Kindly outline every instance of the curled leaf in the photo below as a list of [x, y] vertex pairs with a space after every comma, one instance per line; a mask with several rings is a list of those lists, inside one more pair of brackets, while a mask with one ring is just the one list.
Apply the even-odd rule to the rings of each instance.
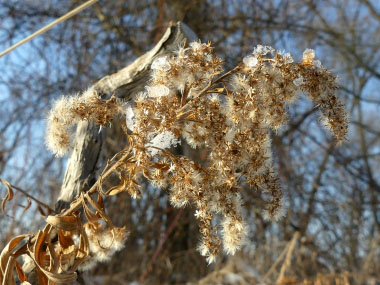
[[1, 207], [3, 214], [7, 216], [7, 214], [5, 212], [5, 205], [7, 201], [11, 201], [13, 199], [14, 195], [12, 188], [10, 183], [2, 179], [0, 179], [0, 183], [2, 183], [7, 189], [7, 193], [3, 199], [2, 200]]
[[4, 274], [3, 280], [2, 279], [2, 284], [13, 285], [15, 284], [15, 282], [13, 278], [13, 269], [15, 265], [16, 260], [15, 257], [11, 256], [10, 256], [8, 260]]
[[51, 272], [42, 267], [35, 259], [32, 255], [32, 259], [35, 261], [37, 268], [37, 273], [39, 281], [39, 284], [48, 284], [47, 279], [48, 279], [53, 282], [58, 283], [62, 283], [71, 282], [76, 280], [77, 276], [76, 272], [72, 272], [56, 273]]
[[42, 217], [46, 217], [49, 215], [45, 213], [45, 212], [41, 206], [42, 205], [38, 205], [37, 208], [40, 213]]
[[99, 192], [98, 195], [97, 203], [98, 205], [101, 210], [105, 211], [104, 201], [102, 196]]
[[19, 251], [26, 243], [27, 242], [23, 243], [22, 242], [25, 238], [29, 236], [30, 235], [21, 235], [12, 239], [4, 248], [0, 255], [0, 281], [4, 284], [14, 284], [13, 276], [12, 272], [15, 265], [16, 258], [19, 256], [21, 251]]
[[62, 247], [63, 248], [67, 248], [75, 243], [73, 241], [72, 239], [72, 236], [71, 232], [64, 232], [63, 230], [59, 229], [58, 230], [58, 238], [59, 242]]
[[65, 231], [74, 231], [78, 230], [79, 226], [79, 221], [78, 217], [73, 215], [71, 216], [62, 216], [57, 215], [53, 216], [48, 216], [46, 220], [46, 222], [50, 224], [59, 229], [61, 229]]
[[28, 196], [27, 198], [27, 205], [23, 207], [24, 209], [24, 213], [26, 211], [30, 208], [31, 204], [31, 200]]
[[45, 240], [47, 235], [48, 234], [44, 231], [39, 231], [37, 235], [36, 240], [34, 244], [33, 250], [34, 254], [34, 260], [39, 264], [43, 264], [46, 254]]
[[21, 281], [19, 282], [23, 282], [27, 281], [27, 279], [26, 275], [22, 269], [20, 264], [17, 261], [16, 263], [16, 268], [19, 280]]
[[122, 183], [109, 189], [106, 193], [106, 195], [113, 196], [111, 195], [116, 195], [126, 190], [128, 181], [123, 178], [122, 179]]
[[82, 203], [85, 215], [88, 220], [88, 221], [93, 222], [95, 222], [99, 220], [100, 218], [91, 210], [90, 209], [87, 205], [85, 201], [84, 202], [84, 199]]
[[1, 253], [0, 258], [0, 278], [2, 274], [2, 276], [4, 276], [8, 261], [11, 257], [13, 253], [26, 244], [26, 241], [25, 243], [21, 243], [25, 238], [29, 236], [30, 235], [25, 234], [16, 237], [11, 240], [4, 248]]
[[109, 225], [112, 227], [113, 227], [112, 221], [111, 220], [106, 214], [104, 210], [100, 208], [98, 204], [88, 195], [85, 195], [86, 198], [94, 209], [96, 210], [96, 216], [101, 218], [102, 219]]

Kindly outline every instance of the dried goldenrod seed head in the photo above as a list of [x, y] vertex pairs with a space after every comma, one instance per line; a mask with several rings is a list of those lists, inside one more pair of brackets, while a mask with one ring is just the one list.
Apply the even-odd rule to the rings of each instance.
[[[210, 43], [193, 42], [187, 47], [179, 47], [175, 53], [155, 59], [151, 66], [151, 80], [143, 92], [136, 95], [134, 104], [123, 104], [114, 98], [102, 101], [91, 89], [80, 96], [62, 98], [56, 102], [48, 117], [47, 144], [57, 155], [63, 155], [69, 146], [71, 128], [81, 120], [91, 120], [103, 126], [107, 125], [116, 114], [125, 116], [130, 154], [126, 161], [122, 161], [115, 171], [122, 183], [108, 191], [109, 195], [125, 191], [135, 198], [141, 197], [140, 178], [144, 176], [156, 187], [168, 189], [171, 204], [177, 208], [190, 204], [195, 206], [195, 216], [199, 223], [201, 239], [198, 249], [202, 255], [206, 256], [209, 263], [214, 262], [222, 248], [226, 254], [234, 254], [245, 243], [249, 228], [244, 221], [242, 210], [242, 199], [239, 193], [243, 183], [262, 191], [270, 197], [263, 215], [267, 220], [277, 220], [285, 215], [285, 203], [276, 174], [273, 168], [270, 134], [270, 130], [279, 131], [288, 121], [288, 107], [298, 99], [300, 94], [304, 94], [316, 104], [321, 112], [321, 121], [340, 143], [347, 136], [348, 120], [343, 105], [334, 94], [337, 88], [335, 76], [321, 66], [313, 50], [306, 50], [300, 63], [295, 62], [289, 53], [280, 52], [269, 46], [257, 46], [250, 55], [243, 58], [243, 63], [223, 75], [222, 60], [214, 54]], [[124, 236], [105, 230], [100, 226], [91, 225], [86, 228], [92, 259], [96, 261], [106, 260], [121, 247]], [[171, 149], [184, 142], [202, 152], [202, 164], [196, 164], [191, 157], [175, 155]], [[84, 268], [92, 267], [92, 262], [82, 264]]]
[[77, 124], [82, 120], [92, 121], [101, 126], [104, 126], [110, 123], [115, 116], [123, 112], [123, 106], [117, 98], [112, 97], [108, 100], [102, 100], [92, 88], [90, 88], [79, 96], [77, 95], [67, 97], [63, 96], [55, 102], [47, 117], [46, 140], [46, 145], [56, 156], [61, 157], [65, 155], [69, 149], [73, 128]]

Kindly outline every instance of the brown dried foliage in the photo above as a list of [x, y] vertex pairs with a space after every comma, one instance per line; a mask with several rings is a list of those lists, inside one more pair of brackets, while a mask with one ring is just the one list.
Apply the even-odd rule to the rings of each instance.
[[[35, 266], [40, 284], [66, 282], [76, 279], [76, 269], [90, 269], [96, 262], [109, 260], [113, 253], [122, 248], [126, 234], [125, 229], [115, 227], [105, 211], [103, 197], [128, 192], [134, 199], [142, 196], [140, 183], [143, 177], [159, 188], [168, 187], [170, 200], [173, 206], [182, 207], [188, 204], [194, 204], [202, 238], [199, 248], [200, 253], [207, 257], [208, 262], [214, 262], [222, 247], [227, 254], [234, 254], [242, 246], [248, 228], [243, 219], [240, 192], [244, 183], [269, 194], [265, 216], [271, 219], [277, 219], [284, 215], [284, 201], [272, 162], [270, 130], [277, 131], [287, 120], [286, 107], [296, 101], [299, 91], [305, 92], [320, 108], [324, 122], [339, 142], [343, 141], [347, 133], [347, 119], [342, 105], [333, 93], [337, 89], [335, 76], [322, 67], [319, 61], [314, 60], [314, 51], [305, 50], [302, 62], [296, 64], [290, 55], [277, 52], [271, 48], [259, 46], [235, 68], [223, 74], [222, 60], [212, 53], [212, 45], [194, 42], [187, 48], [181, 47], [174, 55], [157, 59], [152, 65], [152, 79], [145, 93], [137, 95], [134, 105], [126, 105], [113, 97], [106, 101], [102, 100], [90, 89], [80, 96], [59, 99], [48, 117], [48, 145], [57, 155], [62, 155], [69, 146], [70, 127], [83, 118], [105, 126], [117, 115], [126, 115], [128, 145], [111, 159], [95, 184], [71, 204], [68, 210], [47, 218], [45, 228], [37, 233], [19, 236], [13, 239], [1, 253], [1, 281], [13, 283], [13, 270], [17, 270], [19, 280], [25, 280], [26, 276], [15, 260], [21, 255], [27, 255]], [[169, 148], [180, 143], [180, 137], [191, 146], [207, 150], [208, 154], [202, 164], [196, 163], [189, 157], [174, 154]], [[113, 175], [117, 175], [121, 183], [104, 191], [102, 184]], [[6, 184], [8, 188], [7, 201], [12, 198], [11, 188]], [[216, 216], [221, 218], [219, 231]], [[98, 194], [97, 202], [90, 197]], [[84, 212], [84, 223], [79, 215]]]

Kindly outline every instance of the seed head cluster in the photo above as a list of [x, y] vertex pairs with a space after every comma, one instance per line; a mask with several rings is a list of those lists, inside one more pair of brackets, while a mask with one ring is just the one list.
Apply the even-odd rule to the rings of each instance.
[[121, 103], [117, 98], [112, 97], [108, 100], [102, 100], [98, 95], [96, 91], [91, 88], [82, 94], [68, 97], [63, 96], [55, 102], [47, 117], [46, 145], [56, 156], [61, 157], [69, 150], [73, 126], [83, 120], [93, 121], [97, 124], [103, 127], [107, 125], [114, 117], [121, 112]]
[[[55, 105], [48, 118], [47, 144], [57, 155], [62, 155], [69, 145], [69, 128], [80, 119], [92, 120], [105, 126], [115, 114], [119, 114], [122, 107], [128, 129], [130, 156], [123, 166], [116, 171], [122, 183], [107, 193], [117, 190], [128, 191], [134, 197], [140, 197], [139, 181], [145, 176], [155, 187], [169, 189], [169, 198], [174, 207], [183, 207], [191, 203], [195, 208], [195, 216], [199, 222], [201, 240], [198, 248], [201, 254], [207, 257], [208, 262], [214, 262], [222, 248], [226, 254], [234, 254], [244, 243], [249, 229], [243, 218], [242, 208], [243, 202], [240, 192], [244, 184], [268, 194], [267, 206], [263, 214], [268, 219], [277, 220], [285, 214], [285, 202], [272, 161], [270, 130], [277, 131], [288, 121], [287, 107], [296, 101], [302, 92], [320, 108], [323, 124], [329, 129], [338, 142], [343, 142], [347, 134], [347, 117], [342, 104], [334, 94], [337, 89], [336, 77], [324, 68], [311, 49], [304, 51], [302, 62], [296, 63], [290, 54], [279, 52], [269, 46], [257, 46], [252, 53], [244, 58], [243, 62], [230, 71], [223, 73], [223, 60], [214, 54], [210, 43], [193, 42], [187, 47], [181, 47], [173, 54], [158, 58], [151, 65], [152, 71], [151, 80], [143, 92], [136, 94], [133, 104], [124, 105], [116, 101], [101, 101], [96, 95], [61, 99]], [[194, 162], [190, 157], [174, 154], [173, 148], [182, 143], [206, 151], [207, 155], [201, 163]]]

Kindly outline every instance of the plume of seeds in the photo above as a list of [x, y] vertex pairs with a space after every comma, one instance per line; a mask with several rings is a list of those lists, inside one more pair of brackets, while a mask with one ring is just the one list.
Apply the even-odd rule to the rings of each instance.
[[114, 117], [120, 113], [122, 109], [121, 102], [116, 97], [112, 97], [108, 100], [103, 100], [97, 95], [96, 91], [91, 88], [80, 95], [70, 96], [67, 97], [63, 96], [55, 102], [47, 117], [46, 145], [58, 158], [66, 154], [69, 149], [72, 133], [73, 126], [80, 122], [82, 120], [92, 121], [103, 127], [107, 125]]
[[[243, 62], [230, 71], [223, 73], [222, 60], [214, 54], [210, 43], [192, 42], [188, 48], [180, 47], [175, 54], [156, 59], [152, 64], [152, 77], [144, 92], [137, 94], [134, 104], [123, 105], [128, 129], [130, 154], [126, 160], [120, 161], [115, 171], [121, 183], [103, 194], [114, 195], [127, 190], [135, 199], [141, 195], [139, 181], [144, 176], [157, 188], [170, 188], [169, 198], [174, 207], [183, 207], [191, 202], [196, 208], [195, 215], [199, 222], [201, 237], [199, 251], [210, 262], [214, 262], [222, 247], [227, 254], [234, 254], [244, 243], [248, 228], [243, 219], [240, 190], [245, 183], [268, 194], [269, 198], [264, 214], [267, 219], [276, 220], [284, 215], [285, 200], [282, 194], [276, 173], [273, 168], [269, 130], [277, 131], [288, 121], [287, 107], [295, 102], [299, 94], [303, 93], [319, 107], [323, 123], [331, 132], [338, 142], [343, 142], [347, 134], [348, 122], [344, 108], [334, 93], [337, 89], [336, 77], [324, 68], [311, 49], [304, 51], [302, 62], [296, 63], [289, 53], [283, 54], [267, 46], [257, 46], [252, 53], [244, 58]], [[69, 128], [81, 119], [92, 120], [101, 125], [106, 125], [114, 114], [119, 114], [122, 104], [116, 100], [102, 101], [95, 96], [86, 96], [58, 100], [49, 116], [47, 141], [49, 147], [58, 155], [62, 155], [69, 145]], [[190, 157], [174, 155], [170, 150], [184, 141], [194, 148], [206, 149], [209, 154], [202, 165], [196, 164]], [[96, 234], [98, 229], [93, 227], [85, 230]]]

